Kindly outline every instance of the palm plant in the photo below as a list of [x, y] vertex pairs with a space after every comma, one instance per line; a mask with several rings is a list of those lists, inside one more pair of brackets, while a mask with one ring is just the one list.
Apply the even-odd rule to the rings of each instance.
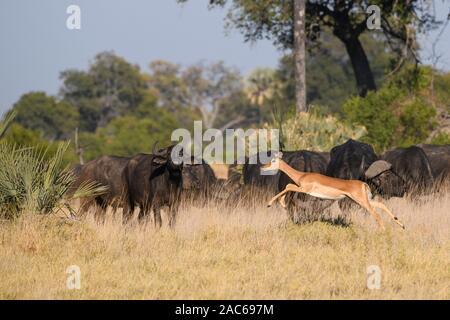
[[[82, 184], [77, 190], [69, 195], [67, 192], [76, 178], [70, 169], [64, 166], [63, 157], [70, 142], [60, 143], [55, 153], [49, 156], [49, 150], [41, 147], [23, 147], [4, 141], [0, 141], [0, 216], [7, 219], [16, 217], [23, 212], [30, 212], [40, 214], [47, 214], [67, 205], [67, 200], [84, 196], [94, 196], [104, 192], [105, 188], [93, 183]], [[0, 125], [0, 138], [4, 135], [15, 114], [10, 113]]]

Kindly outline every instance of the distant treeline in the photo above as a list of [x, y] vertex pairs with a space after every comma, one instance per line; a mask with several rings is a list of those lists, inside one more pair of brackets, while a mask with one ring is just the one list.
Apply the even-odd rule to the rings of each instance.
[[[276, 69], [260, 68], [244, 76], [237, 70], [221, 62], [183, 66], [160, 60], [151, 62], [147, 72], [111, 52], [103, 52], [97, 55], [87, 70], [66, 70], [60, 73], [61, 87], [57, 96], [50, 96], [43, 92], [31, 92], [23, 95], [12, 107], [18, 114], [6, 137], [19, 145], [47, 144], [54, 141], [74, 139], [75, 129], [79, 131], [79, 150], [83, 151], [84, 160], [88, 160], [103, 154], [130, 155], [139, 152], [148, 152], [155, 141], [169, 144], [170, 134], [174, 129], [183, 127], [191, 130], [194, 120], [202, 120], [205, 128], [256, 127], [277, 125], [273, 112], [283, 113], [283, 122], [300, 115], [295, 114], [295, 87], [293, 58], [289, 55], [282, 57]], [[371, 143], [380, 151], [394, 146], [414, 144], [432, 140], [438, 143], [449, 142], [448, 134], [441, 129], [448, 125], [442, 115], [448, 114], [450, 108], [446, 103], [450, 98], [450, 75], [425, 67], [417, 67], [407, 64], [393, 75], [386, 76], [391, 69], [391, 55], [374, 37], [364, 36], [363, 40], [379, 89], [363, 98], [357, 96], [353, 73], [343, 45], [333, 38], [325, 36], [321, 47], [311, 48], [307, 60], [307, 94], [308, 102], [318, 115], [332, 115], [349, 126], [365, 126], [368, 132], [360, 139]], [[77, 158], [74, 152], [66, 157], [74, 162]]]

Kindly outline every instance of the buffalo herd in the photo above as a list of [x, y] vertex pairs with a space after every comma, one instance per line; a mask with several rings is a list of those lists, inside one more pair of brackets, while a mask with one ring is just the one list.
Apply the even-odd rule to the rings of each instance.
[[[172, 158], [172, 147], [155, 150], [151, 154], [140, 154], [130, 157], [102, 156], [83, 165], [75, 166], [72, 170], [76, 178], [73, 188], [87, 182], [95, 182], [107, 187], [107, 191], [92, 198], [83, 198], [81, 204], [82, 211], [95, 206], [96, 218], [103, 218], [107, 207], [111, 206], [114, 212], [121, 206], [124, 221], [128, 221], [133, 215], [135, 208], [139, 208], [138, 219], [144, 218], [152, 212], [155, 225], [161, 227], [161, 208], [167, 208], [168, 226], [174, 226], [180, 203], [188, 199], [201, 205], [212, 199], [218, 200], [227, 199], [226, 203], [231, 204], [240, 200], [229, 197], [245, 198], [245, 194], [250, 190], [253, 198], [259, 195], [271, 196], [281, 191], [291, 182], [289, 177], [281, 172], [271, 175], [261, 175], [261, 154], [256, 155], [256, 165], [247, 158], [238, 178], [234, 177], [229, 181], [217, 179], [211, 166], [204, 161], [175, 162]], [[350, 139], [346, 142], [333, 148], [329, 152], [297, 151], [284, 151], [282, 156], [284, 161], [296, 170], [323, 174], [332, 177], [365, 181], [374, 194], [385, 198], [427, 194], [440, 189], [441, 184], [450, 181], [450, 145], [439, 146], [426, 144], [390, 150], [379, 157], [371, 145]], [[323, 200], [300, 193], [289, 193], [286, 198], [287, 211], [292, 221], [297, 222], [297, 218], [312, 211], [325, 210], [333, 203], [329, 200]], [[341, 209], [346, 210], [353, 202], [348, 199], [343, 199], [338, 201]], [[270, 150], [266, 155], [271, 156]]]

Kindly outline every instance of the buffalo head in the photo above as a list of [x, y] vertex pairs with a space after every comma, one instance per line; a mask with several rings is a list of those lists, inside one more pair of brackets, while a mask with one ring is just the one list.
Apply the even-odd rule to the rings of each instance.
[[405, 194], [406, 190], [406, 185], [404, 180], [396, 173], [392, 170], [392, 166], [389, 162], [382, 160], [377, 160], [371, 164], [364, 174], [367, 181], [370, 185], [376, 188], [379, 193], [383, 196], [392, 197], [401, 197]]
[[183, 189], [187, 190], [194, 189], [198, 190], [204, 188], [204, 182], [206, 173], [205, 172], [205, 168], [206, 164], [202, 161], [195, 161], [195, 157], [191, 157], [191, 162], [183, 162]]
[[154, 157], [152, 161], [155, 164], [160, 165], [164, 165], [167, 169], [172, 177], [181, 177], [183, 166], [183, 150], [176, 145], [173, 145], [166, 148], [160, 149], [156, 148], [157, 143], [156, 141], [153, 147], [152, 153]]

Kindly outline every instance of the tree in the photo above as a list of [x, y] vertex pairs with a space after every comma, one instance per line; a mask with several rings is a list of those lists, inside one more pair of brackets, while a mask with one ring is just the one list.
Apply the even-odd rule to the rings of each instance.
[[171, 111], [182, 127], [188, 128], [191, 127], [194, 120], [201, 119], [201, 115], [198, 110], [194, 109], [192, 103], [188, 90], [189, 90], [182, 76], [182, 70], [181, 66], [162, 60], [157, 60], [150, 63], [150, 73], [147, 78], [147, 83], [152, 93], [157, 99], [157, 105], [166, 110]]
[[222, 62], [207, 64], [199, 63], [195, 65], [184, 68], [178, 65], [165, 61], [158, 60], [150, 64], [150, 73], [148, 76], [148, 86], [154, 92], [158, 99], [159, 106], [172, 112], [183, 127], [190, 127], [193, 121], [201, 119], [205, 128], [210, 128], [217, 124], [218, 118], [220, 113], [220, 121], [221, 125], [232, 124], [236, 124], [242, 121], [241, 116], [236, 116], [240, 119], [234, 118], [236, 112], [222, 112], [224, 108], [230, 111], [228, 103], [234, 95], [240, 99], [243, 91], [242, 86], [242, 78], [239, 72], [233, 68], [228, 67]]
[[57, 101], [54, 97], [48, 96], [43, 92], [32, 92], [24, 95], [20, 98], [18, 102], [14, 104], [13, 109], [17, 114], [14, 121], [20, 124], [24, 127], [33, 130], [40, 130], [48, 140], [59, 140], [69, 138], [79, 121], [79, 114], [75, 107], [66, 101]]
[[78, 109], [82, 119], [81, 128], [83, 130], [93, 131], [98, 127], [106, 126], [113, 118], [123, 115], [134, 110], [141, 103], [144, 92], [147, 88], [146, 83], [140, 71], [138, 66], [132, 65], [122, 58], [117, 56], [111, 52], [102, 52], [96, 56], [88, 71], [71, 70], [67, 70], [61, 73], [61, 77], [63, 84], [60, 93], [64, 100], [68, 101]]
[[166, 111], [161, 110], [157, 117], [151, 117], [139, 118], [135, 116], [127, 116], [119, 117], [113, 120], [105, 127], [99, 127], [95, 134], [91, 133], [84, 133], [80, 135], [81, 144], [86, 145], [86, 158], [91, 159], [106, 154], [112, 154], [122, 156], [130, 156], [142, 152], [151, 152], [152, 145], [157, 141], [163, 145], [169, 145], [172, 131], [178, 128], [179, 125], [172, 115], [172, 114]]
[[190, 104], [200, 112], [205, 128], [212, 128], [220, 111], [221, 103], [225, 99], [241, 92], [241, 77], [238, 71], [231, 68], [226, 67], [223, 62], [219, 62], [206, 65], [199, 64], [188, 68], [182, 73], [182, 78], [187, 88], [190, 101]]
[[214, 124], [215, 128], [222, 130], [230, 128], [234, 128], [249, 127], [255, 124], [261, 124], [264, 115], [261, 111], [261, 107], [265, 105], [265, 103], [261, 106], [255, 105], [250, 102], [247, 95], [244, 91], [240, 91], [221, 100], [219, 104], [218, 112]]
[[[370, 5], [376, 5], [380, 8], [381, 26], [384, 41], [397, 56], [399, 66], [410, 56], [418, 60], [416, 53], [417, 45], [415, 38], [416, 30], [425, 31], [434, 26], [436, 22], [433, 16], [429, 11], [428, 1], [418, 0], [401, 1], [393, 0], [356, 0], [352, 1], [342, 0], [307, 0], [306, 5], [306, 34], [310, 46], [316, 43], [322, 30], [326, 27], [331, 29], [333, 33], [344, 45], [351, 62], [356, 82], [358, 92], [362, 97], [370, 90], [377, 90], [372, 70], [365, 51], [360, 40], [360, 36], [367, 31], [367, 10]], [[231, 2], [226, 25], [235, 27], [242, 32], [246, 41], [255, 41], [263, 38], [272, 39], [275, 44], [281, 48], [288, 49], [294, 49], [294, 1], [278, 0], [209, 0], [210, 8], [222, 7]], [[182, 3], [188, 0], [177, 0]]]
[[151, 72], [147, 80], [149, 87], [155, 91], [158, 97], [159, 105], [163, 106], [172, 112], [178, 112], [182, 108], [190, 105], [188, 89], [181, 76], [181, 68], [179, 65], [163, 60], [157, 60], [150, 63], [149, 67]]
[[[310, 106], [319, 106], [323, 111], [330, 112], [340, 112], [342, 104], [349, 96], [357, 94], [355, 79], [351, 63], [346, 52], [345, 46], [329, 31], [323, 31], [320, 36], [320, 45], [314, 46], [307, 51], [306, 64], [307, 100]], [[361, 41], [366, 50], [368, 59], [372, 67], [372, 71], [377, 85], [381, 85], [386, 78], [394, 55], [385, 49], [383, 41], [374, 35], [368, 33], [361, 36]], [[276, 105], [285, 106], [292, 108], [295, 104], [296, 95], [295, 74], [295, 66], [292, 54], [287, 54], [281, 58], [275, 73], [275, 82], [278, 88], [281, 99]]]
[[41, 135], [39, 132], [29, 129], [24, 128], [23, 126], [17, 123], [13, 123], [5, 136], [6, 141], [17, 144], [18, 146], [22, 146], [26, 147], [35, 146], [47, 141], [42, 139]]
[[247, 78], [246, 89], [248, 97], [252, 103], [257, 105], [262, 106], [267, 99], [271, 99], [274, 94], [276, 87], [275, 71], [269, 68], [257, 68], [251, 72]]
[[294, 50], [295, 68], [296, 90], [296, 112], [307, 112], [306, 97], [306, 66], [305, 57], [306, 59], [305, 50], [306, 41], [305, 30], [305, 0], [294, 0]]
[[[360, 124], [366, 126], [367, 134], [361, 139], [373, 145], [377, 151], [381, 152], [389, 148], [401, 146], [409, 146], [425, 142], [430, 137], [437, 124], [436, 111], [431, 102], [432, 100], [429, 90], [430, 75], [427, 68], [408, 68], [403, 70], [395, 77], [386, 82], [377, 92], [371, 92], [365, 97], [354, 97], [346, 101], [343, 107], [343, 113], [346, 120], [353, 124]], [[411, 83], [407, 86], [403, 83]], [[420, 72], [416, 75], [416, 70]]]

